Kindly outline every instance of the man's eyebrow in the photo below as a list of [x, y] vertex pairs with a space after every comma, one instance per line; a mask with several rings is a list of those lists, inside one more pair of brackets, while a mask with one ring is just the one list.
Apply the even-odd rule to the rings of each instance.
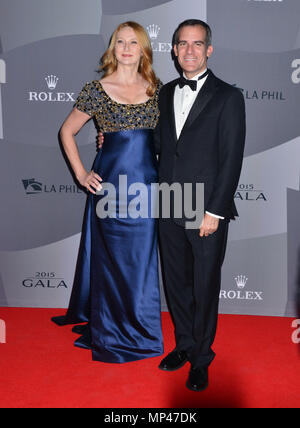
[[[204, 43], [202, 44], [206, 43], [202, 40], [194, 40], [193, 43]], [[187, 41], [185, 40], [179, 40], [178, 43], [187, 43]]]

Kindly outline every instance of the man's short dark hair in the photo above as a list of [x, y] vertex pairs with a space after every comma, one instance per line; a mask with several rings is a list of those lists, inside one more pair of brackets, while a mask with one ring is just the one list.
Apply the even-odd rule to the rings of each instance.
[[210, 26], [205, 22], [201, 20], [195, 19], [190, 19], [185, 21], [180, 24], [179, 25], [176, 30], [173, 37], [173, 46], [178, 44], [179, 40], [179, 36], [181, 29], [187, 26], [199, 26], [203, 27], [206, 31], [206, 37], [205, 41], [207, 47], [211, 45], [212, 43], [212, 32]]

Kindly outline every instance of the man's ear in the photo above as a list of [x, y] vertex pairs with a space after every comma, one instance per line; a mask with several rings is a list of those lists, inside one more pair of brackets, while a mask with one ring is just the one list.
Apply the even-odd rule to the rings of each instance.
[[211, 45], [209, 45], [207, 49], [207, 56], [208, 58], [212, 55], [213, 51], [213, 46]]
[[178, 49], [176, 43], [173, 47], [173, 51], [174, 51], [176, 57], [178, 57]]

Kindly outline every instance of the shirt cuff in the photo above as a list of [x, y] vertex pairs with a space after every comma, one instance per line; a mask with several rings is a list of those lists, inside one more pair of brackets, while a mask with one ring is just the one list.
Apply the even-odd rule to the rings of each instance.
[[209, 213], [211, 212], [206, 211], [206, 213], [213, 217], [220, 219], [226, 219], [223, 217], [215, 214]]

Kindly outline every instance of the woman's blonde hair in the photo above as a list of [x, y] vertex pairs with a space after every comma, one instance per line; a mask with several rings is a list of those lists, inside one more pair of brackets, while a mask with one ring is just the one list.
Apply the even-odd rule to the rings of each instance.
[[114, 53], [116, 42], [118, 32], [123, 28], [129, 27], [133, 29], [136, 34], [139, 43], [141, 47], [142, 53], [139, 67], [138, 71], [142, 76], [149, 84], [146, 92], [149, 97], [153, 96], [157, 88], [158, 80], [152, 67], [153, 61], [153, 56], [151, 43], [147, 34], [145, 30], [141, 25], [137, 23], [132, 21], [128, 21], [119, 25], [112, 35], [109, 46], [105, 53], [103, 55], [101, 59], [101, 64], [99, 72], [104, 72], [103, 78], [110, 75], [116, 71], [118, 65], [117, 60]]

